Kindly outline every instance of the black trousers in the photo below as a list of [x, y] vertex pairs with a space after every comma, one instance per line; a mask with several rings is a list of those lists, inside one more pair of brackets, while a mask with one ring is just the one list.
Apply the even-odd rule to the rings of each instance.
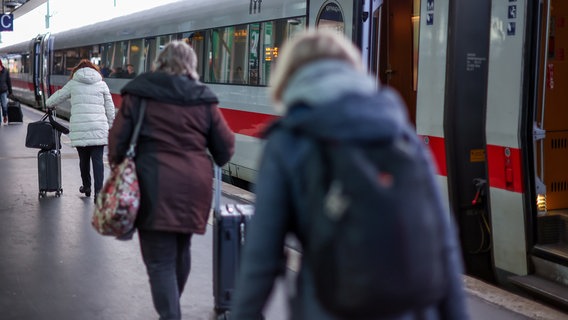
[[149, 279], [154, 306], [159, 315], [159, 320], [177, 320], [181, 319], [180, 299], [190, 273], [191, 265], [191, 257], [190, 250], [192, 234], [187, 234], [168, 232], [144, 230], [138, 230], [140, 246], [143, 260], [146, 267]]
[[90, 188], [91, 186], [90, 163], [92, 162], [93, 169], [94, 185], [94, 192], [96, 196], [102, 188], [104, 180], [104, 171], [103, 156], [104, 146], [95, 146], [77, 147], [79, 158], [79, 163], [82, 181], [82, 185], [86, 188]]

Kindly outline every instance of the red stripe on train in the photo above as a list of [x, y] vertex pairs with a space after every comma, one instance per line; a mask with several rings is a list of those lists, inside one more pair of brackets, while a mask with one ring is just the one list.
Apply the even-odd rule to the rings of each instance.
[[[507, 190], [519, 193], [523, 193], [522, 175], [521, 156], [520, 149], [493, 145], [488, 145], [486, 151], [486, 160], [488, 164], [488, 168], [489, 182], [491, 187]], [[422, 136], [425, 143], [431, 151], [439, 175], [447, 177], [447, 168], [445, 146], [445, 141], [443, 137]]]
[[[230, 128], [236, 133], [248, 136], [259, 138], [264, 130], [270, 123], [279, 118], [279, 116], [258, 113], [232, 109], [220, 108], [220, 109]], [[120, 94], [113, 94], [112, 96], [114, 104], [118, 108], [121, 106], [122, 98]]]
[[504, 146], [488, 145], [487, 148], [487, 156], [490, 184], [492, 187], [523, 193], [521, 157], [520, 149], [505, 147]]
[[268, 125], [280, 117], [278, 116], [251, 112], [239, 110], [221, 108], [221, 111], [229, 126], [235, 133], [259, 138]]
[[437, 169], [437, 173], [443, 176], [447, 176], [446, 156], [444, 139], [440, 137], [430, 136], [422, 136], [424, 143], [429, 147], [431, 152]]

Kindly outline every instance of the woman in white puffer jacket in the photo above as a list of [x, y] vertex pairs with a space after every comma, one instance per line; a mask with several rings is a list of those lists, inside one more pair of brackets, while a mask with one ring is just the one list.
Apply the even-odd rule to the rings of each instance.
[[69, 99], [71, 104], [70, 121], [70, 135], [71, 145], [77, 148], [79, 156], [79, 163], [82, 181], [82, 185], [79, 191], [89, 197], [91, 193], [90, 161], [92, 161], [93, 167], [94, 187], [95, 199], [103, 184], [104, 178], [104, 172], [103, 155], [104, 147], [108, 142], [108, 133], [115, 116], [115, 107], [107, 84], [103, 81], [99, 68], [87, 59], [83, 59], [72, 71], [71, 78], [66, 85], [49, 97], [45, 104], [49, 108], [53, 108], [57, 105]]

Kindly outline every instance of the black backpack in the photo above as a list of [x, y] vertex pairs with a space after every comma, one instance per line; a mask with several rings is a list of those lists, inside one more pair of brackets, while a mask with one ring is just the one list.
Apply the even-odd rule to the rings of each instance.
[[311, 138], [313, 145], [304, 163], [306, 196], [303, 207], [310, 220], [303, 256], [310, 264], [313, 271], [317, 298], [326, 309], [335, 315], [351, 319], [387, 316], [422, 308], [440, 302], [445, 294], [447, 285], [444, 259], [444, 226], [449, 218], [442, 207], [433, 172], [423, 146], [415, 134], [409, 132], [391, 141], [383, 141], [356, 143], [317, 140]]

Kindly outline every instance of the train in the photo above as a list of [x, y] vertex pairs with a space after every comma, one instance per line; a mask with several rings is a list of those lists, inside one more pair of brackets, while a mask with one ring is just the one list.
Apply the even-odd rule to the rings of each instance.
[[[237, 0], [186, 0], [56, 34], [41, 34], [26, 42], [0, 48], [0, 56], [10, 70], [16, 99], [40, 109], [45, 109], [45, 99], [67, 82], [71, 69], [79, 59], [87, 58], [101, 66], [102, 70], [113, 69], [113, 74], [104, 74], [116, 105], [121, 106], [120, 89], [130, 80], [119, 69], [131, 64], [138, 73], [148, 71], [159, 49], [171, 39], [186, 40], [198, 53], [200, 78], [219, 95], [221, 110], [237, 137], [236, 155], [223, 170], [228, 177], [254, 184], [263, 143], [262, 129], [282, 115], [270, 101], [268, 79], [277, 62], [280, 45], [306, 28], [328, 28], [345, 35], [360, 48], [366, 68], [383, 85], [395, 87], [407, 105], [409, 119], [415, 126], [416, 132], [430, 150], [449, 212], [458, 229], [466, 273], [489, 282], [566, 307], [568, 294], [568, 170], [564, 168], [568, 157], [568, 109], [564, 107], [568, 92], [564, 86], [568, 81], [567, 47], [568, 43], [568, 2], [561, 0]], [[69, 106], [60, 106], [58, 113], [68, 117]]]

